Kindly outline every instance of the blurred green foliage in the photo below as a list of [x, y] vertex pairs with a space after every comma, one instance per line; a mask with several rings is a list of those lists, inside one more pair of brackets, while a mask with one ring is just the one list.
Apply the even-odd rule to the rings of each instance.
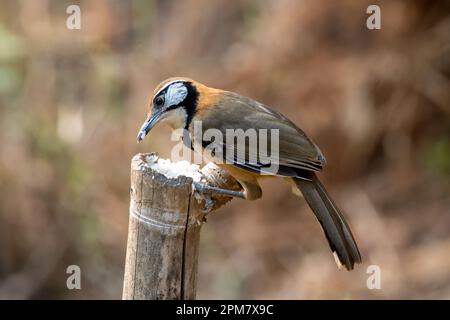
[[448, 175], [450, 174], [450, 140], [448, 136], [440, 138], [428, 145], [425, 151], [425, 159], [428, 169], [432, 171], [437, 174]]

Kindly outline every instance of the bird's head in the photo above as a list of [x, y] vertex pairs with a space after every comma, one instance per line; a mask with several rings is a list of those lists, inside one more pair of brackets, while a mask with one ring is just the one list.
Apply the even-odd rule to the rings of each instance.
[[149, 110], [147, 118], [140, 130], [137, 137], [138, 142], [142, 140], [157, 123], [164, 122], [170, 125], [173, 129], [184, 128], [188, 127], [196, 111], [199, 98], [199, 92], [204, 86], [193, 80], [188, 78], [170, 78], [160, 83], [156, 88], [149, 106]]

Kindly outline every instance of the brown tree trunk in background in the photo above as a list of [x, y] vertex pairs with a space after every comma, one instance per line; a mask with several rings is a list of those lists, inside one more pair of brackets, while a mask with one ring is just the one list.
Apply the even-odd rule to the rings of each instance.
[[[195, 299], [199, 242], [201, 226], [204, 219], [204, 199], [200, 204], [192, 193], [192, 178], [181, 176], [174, 178], [169, 178], [151, 167], [157, 160], [157, 156], [153, 154], [138, 154], [133, 159], [131, 165], [131, 190], [129, 228], [124, 278], [123, 299]], [[204, 176], [205, 183], [222, 188], [238, 189], [238, 183], [227, 174], [210, 163], [199, 172]], [[213, 197], [215, 209], [227, 202], [229, 198]]]

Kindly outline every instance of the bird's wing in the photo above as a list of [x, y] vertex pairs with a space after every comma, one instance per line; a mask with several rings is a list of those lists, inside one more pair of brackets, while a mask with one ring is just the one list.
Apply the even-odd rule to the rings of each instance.
[[[222, 141], [218, 139], [208, 139], [203, 136], [202, 146], [215, 151], [215, 157], [224, 161], [253, 172], [273, 174], [272, 169], [275, 164], [278, 168], [277, 175], [286, 176], [298, 176], [298, 172], [302, 170], [313, 171], [320, 171], [325, 163], [325, 159], [318, 147], [310, 140], [302, 130], [281, 114], [249, 98], [243, 97], [233, 93], [226, 92], [221, 102], [216, 105], [213, 112], [205, 111], [202, 120], [202, 131], [206, 134], [208, 129], [212, 129], [212, 133], [219, 131], [223, 137]], [[258, 143], [249, 143], [252, 139]], [[278, 151], [274, 144], [278, 142]], [[278, 132], [278, 139], [275, 133]]]

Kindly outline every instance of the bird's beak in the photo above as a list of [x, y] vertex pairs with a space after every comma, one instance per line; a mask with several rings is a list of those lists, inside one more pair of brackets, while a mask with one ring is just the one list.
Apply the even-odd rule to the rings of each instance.
[[145, 138], [145, 137], [150, 131], [159, 121], [163, 119], [164, 115], [164, 112], [160, 110], [153, 112], [144, 123], [139, 131], [137, 138], [138, 143], [139, 142]]

